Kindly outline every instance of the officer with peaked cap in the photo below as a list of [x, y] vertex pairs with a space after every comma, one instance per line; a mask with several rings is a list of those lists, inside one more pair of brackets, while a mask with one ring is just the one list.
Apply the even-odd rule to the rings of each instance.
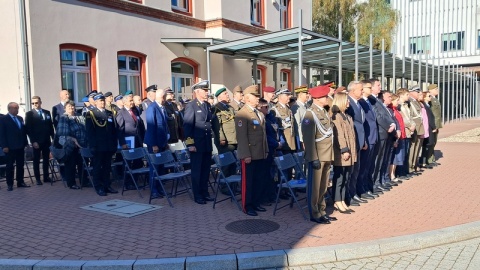
[[95, 189], [98, 195], [102, 196], [106, 196], [107, 193], [119, 193], [111, 187], [110, 175], [112, 156], [117, 151], [117, 139], [114, 115], [110, 111], [105, 109], [105, 97], [101, 94], [97, 94], [94, 98], [95, 104], [96, 106], [86, 114], [86, 130], [88, 142], [88, 146], [93, 156], [93, 180]]
[[86, 117], [86, 114], [90, 111], [95, 107], [94, 105], [95, 103], [94, 98], [97, 94], [97, 90], [93, 90], [85, 97], [89, 100], [86, 102], [84, 102], [84, 106], [82, 109], [82, 116]]
[[275, 102], [273, 102], [274, 97], [275, 93], [275, 88], [270, 86], [267, 86], [263, 88], [263, 98], [268, 102], [269, 108], [270, 110], [275, 104]]
[[165, 93], [165, 97], [164, 106], [166, 113], [167, 118], [167, 122], [170, 134], [169, 143], [175, 143], [179, 141], [179, 140], [183, 140], [183, 119], [179, 112], [178, 107], [174, 99], [174, 91], [169, 87], [164, 88]]
[[294, 119], [293, 114], [291, 110], [288, 105], [289, 99], [291, 95], [290, 90], [286, 89], [279, 89], [274, 93], [278, 100], [276, 104], [271, 109], [270, 113], [273, 113], [277, 120], [278, 125], [285, 138], [286, 142], [282, 147], [282, 152], [285, 154], [291, 153], [291, 152], [296, 150], [296, 135]]
[[333, 157], [332, 139], [333, 133], [331, 125], [331, 120], [327, 112], [324, 108], [328, 103], [328, 94], [330, 90], [327, 86], [318, 86], [308, 90], [313, 100], [313, 104], [306, 112], [301, 124], [305, 149], [305, 159], [308, 164], [307, 195], [309, 213], [311, 221], [324, 224], [329, 224], [331, 220], [336, 219], [328, 216], [325, 211], [326, 205], [324, 197], [326, 193], [330, 172], [330, 167]]
[[114, 107], [118, 107], [116, 105], [112, 103], [114, 100], [113, 94], [111, 92], [107, 92], [104, 94], [106, 105], [106, 109], [110, 111], [115, 114], [116, 108]]
[[[155, 93], [157, 89], [158, 89], [156, 84], [152, 85], [151, 85], [144, 90], [147, 92], [147, 97], [142, 103], [142, 110], [141, 117], [144, 122], [145, 124], [146, 122], [146, 113], [148, 106], [150, 106], [153, 101], [154, 103], [155, 99]], [[147, 125], [146, 128], [147, 130]]]
[[238, 85], [234, 87], [232, 91], [233, 93], [233, 100], [230, 101], [230, 105], [234, 110], [236, 112], [240, 110], [244, 104], [243, 100], [244, 98], [243, 90], [241, 86]]
[[308, 107], [307, 103], [309, 99], [309, 96], [308, 89], [307, 85], [303, 85], [296, 88], [295, 87], [295, 92], [297, 96], [297, 99], [295, 103], [291, 108], [293, 114], [295, 119], [295, 130], [297, 131], [296, 135], [297, 149], [303, 149], [303, 137], [301, 129], [301, 123]]
[[433, 144], [430, 150], [428, 161], [429, 164], [435, 166], [440, 165], [436, 161], [434, 153], [434, 149], [436, 145], [438, 137], [439, 129], [443, 127], [442, 118], [442, 107], [440, 102], [437, 97], [439, 93], [439, 89], [437, 85], [438, 84], [431, 84], [428, 86], [428, 90], [431, 96], [431, 100], [429, 103], [431, 109], [435, 119], [435, 125], [437, 129], [437, 131], [432, 134], [433, 136]]
[[409, 89], [409, 93], [410, 113], [410, 118], [414, 121], [415, 125], [415, 130], [411, 137], [411, 141], [409, 157], [408, 163], [409, 167], [408, 174], [418, 174], [417, 167], [417, 163], [419, 156], [421, 147], [423, 143], [423, 136], [425, 132], [423, 124], [422, 112], [421, 111], [422, 107], [418, 101], [419, 95], [421, 95], [421, 86], [415, 85]]
[[185, 142], [190, 152], [191, 162], [191, 174], [192, 188], [195, 202], [199, 204], [206, 204], [207, 201], [213, 201], [214, 199], [210, 197], [208, 190], [208, 183], [211, 161], [211, 157], [213, 149], [212, 142], [212, 124], [211, 126], [212, 116], [211, 107], [207, 100], [208, 91], [210, 87], [209, 81], [202, 81], [191, 86], [196, 98], [190, 102], [186, 104], [184, 115], [184, 134], [186, 138]]

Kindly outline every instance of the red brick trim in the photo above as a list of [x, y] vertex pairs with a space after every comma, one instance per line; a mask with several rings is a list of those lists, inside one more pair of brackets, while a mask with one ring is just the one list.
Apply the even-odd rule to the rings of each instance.
[[199, 20], [183, 14], [161, 10], [131, 2], [119, 0], [78, 0], [78, 1], [92, 4], [108, 8], [124, 11], [139, 15], [175, 23], [191, 27], [203, 29], [219, 27], [223, 27], [243, 32], [249, 34], [262, 34], [270, 32], [264, 28], [248, 25], [225, 19], [218, 19], [207, 21]]
[[140, 72], [141, 80], [140, 93], [142, 98], [147, 95], [141, 89], [145, 89], [147, 85], [146, 80], [146, 55], [142, 53], [136, 52], [134, 51], [124, 50], [122, 51], [118, 51], [117, 54], [117, 58], [119, 55], [123, 55], [136, 57], [140, 59]]

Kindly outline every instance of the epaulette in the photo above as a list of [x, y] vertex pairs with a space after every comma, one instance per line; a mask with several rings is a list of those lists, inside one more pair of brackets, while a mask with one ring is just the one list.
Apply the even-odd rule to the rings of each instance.
[[185, 140], [186, 145], [190, 145], [194, 144], [194, 139], [190, 137], [186, 137], [188, 138]]

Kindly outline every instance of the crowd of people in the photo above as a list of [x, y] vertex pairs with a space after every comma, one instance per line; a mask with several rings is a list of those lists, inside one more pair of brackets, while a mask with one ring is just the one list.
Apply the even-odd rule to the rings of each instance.
[[[279, 176], [274, 164], [275, 157], [298, 152], [304, 152], [307, 181], [307, 197], [310, 220], [317, 223], [327, 224], [336, 219], [326, 214], [325, 195], [330, 184], [335, 210], [347, 215], [355, 212], [352, 208], [375, 198], [437, 164], [434, 153], [439, 129], [443, 126], [437, 85], [431, 83], [426, 90], [418, 86], [397, 89], [395, 93], [381, 90], [379, 79], [351, 81], [347, 87], [336, 88], [333, 81], [314, 87], [300, 86], [295, 89], [295, 98], [290, 90], [265, 87], [261, 98], [257, 84], [246, 87], [237, 86], [230, 92], [224, 87], [213, 91], [216, 102], [208, 94], [211, 90], [209, 81], [202, 81], [192, 86], [194, 98], [188, 101], [175, 101], [174, 91], [168, 87], [163, 89], [154, 85], [147, 87], [145, 101], [130, 91], [115, 97], [109, 92], [104, 93], [93, 91], [83, 99], [84, 107], [78, 111], [67, 90], [60, 91], [60, 103], [52, 107], [52, 113], [42, 108], [42, 99], [38, 96], [31, 97], [32, 110], [26, 113], [25, 122], [18, 114], [19, 104], [12, 102], [8, 104], [8, 114], [0, 116], [0, 146], [5, 154], [7, 187], [12, 191], [15, 178], [19, 188], [30, 187], [24, 181], [24, 150], [29, 140], [33, 150], [34, 174], [37, 186], [50, 181], [48, 161], [51, 149], [61, 149], [63, 154], [61, 176], [70, 188], [75, 190], [90, 183], [83, 177], [81, 152], [87, 150], [92, 154], [93, 186], [99, 196], [119, 192], [111, 187], [111, 163], [119, 160], [118, 150], [145, 147], [150, 154], [169, 150], [169, 144], [184, 141], [190, 157], [192, 190], [195, 202], [202, 205], [214, 200], [207, 191], [214, 145], [219, 153], [234, 152], [240, 161], [242, 179], [241, 183], [242, 207], [245, 214], [255, 216], [276, 200]], [[162, 197], [162, 192], [150, 176], [151, 198]], [[237, 166], [220, 168], [225, 176], [237, 173]], [[148, 166], [141, 160], [129, 164], [134, 168]], [[291, 180], [298, 172], [287, 170], [283, 173]], [[131, 180], [125, 179], [126, 189], [135, 189]], [[40, 159], [43, 160], [43, 182], [40, 173]], [[279, 197], [288, 199], [288, 192], [283, 192]], [[333, 166], [333, 179], [329, 177]]]

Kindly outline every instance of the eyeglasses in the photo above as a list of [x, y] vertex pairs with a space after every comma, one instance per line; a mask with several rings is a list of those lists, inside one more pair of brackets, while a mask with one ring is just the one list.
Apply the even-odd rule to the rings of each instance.
[[262, 106], [258, 106], [257, 108], [259, 109], [264, 108], [268, 108], [268, 105], [264, 105]]
[[35, 105], [39, 104], [39, 102], [33, 102], [30, 104]]
[[371, 89], [373, 87], [362, 87], [365, 89]]

